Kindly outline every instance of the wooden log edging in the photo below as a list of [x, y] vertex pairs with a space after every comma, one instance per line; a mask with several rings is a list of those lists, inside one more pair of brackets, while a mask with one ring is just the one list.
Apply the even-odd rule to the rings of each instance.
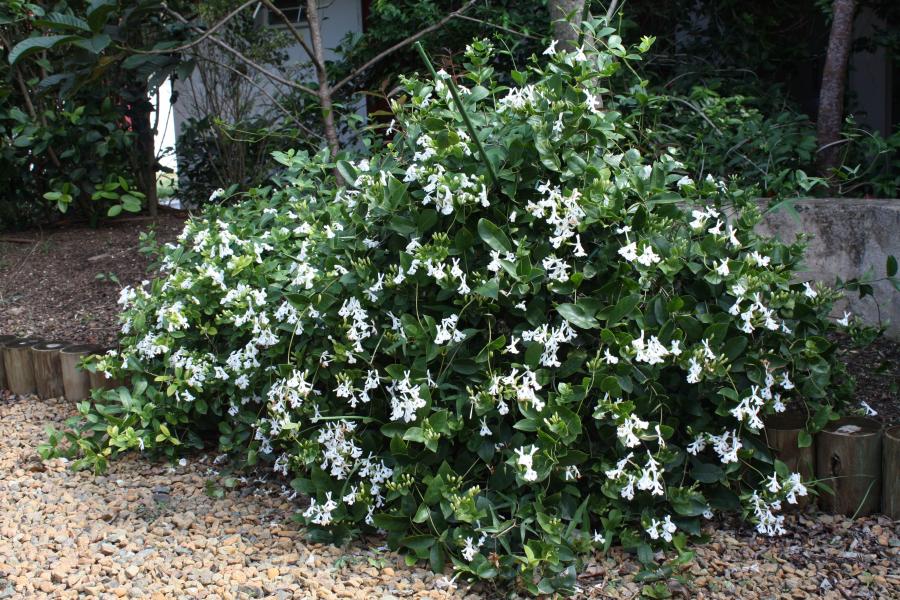
[[818, 496], [823, 510], [854, 517], [868, 515], [878, 511], [881, 505], [882, 479], [882, 426], [880, 422], [866, 417], [845, 417], [834, 422], [817, 435], [816, 467], [817, 477], [834, 491], [833, 495], [826, 492]]
[[[768, 446], [772, 451], [775, 457], [785, 463], [789, 470], [800, 474], [803, 481], [809, 481], [815, 478], [815, 441], [809, 446], [802, 449], [799, 445], [799, 434], [806, 429], [806, 415], [794, 412], [775, 415], [766, 420], [764, 432]], [[799, 497], [796, 507], [800, 509], [805, 508], [811, 500], [810, 496]]]
[[75, 344], [67, 346], [60, 350], [60, 359], [65, 398], [76, 403], [90, 397], [91, 381], [89, 372], [78, 367], [83, 358], [100, 351], [99, 347], [89, 344]]
[[900, 425], [896, 425], [885, 430], [883, 440], [882, 475], [883, 473], [883, 513], [894, 520], [900, 520]]
[[36, 344], [31, 347], [31, 354], [36, 388], [38, 396], [42, 398], [56, 398], [64, 395], [64, 391], [59, 351], [68, 344], [61, 341], [50, 341]]
[[20, 339], [12, 335], [4, 335], [0, 337], [0, 390], [7, 389], [8, 385], [6, 374], [5, 365], [3, 357], [3, 348], [5, 344], [13, 342]]
[[31, 355], [31, 347], [42, 341], [31, 337], [6, 344], [2, 350], [8, 388], [13, 394], [20, 395], [33, 394], [37, 391]]

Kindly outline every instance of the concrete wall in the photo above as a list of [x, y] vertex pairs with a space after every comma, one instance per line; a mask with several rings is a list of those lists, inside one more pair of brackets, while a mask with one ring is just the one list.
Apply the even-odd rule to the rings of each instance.
[[[806, 270], [800, 274], [803, 279], [811, 278], [833, 285], [837, 276], [845, 280], [861, 276], [871, 268], [876, 278], [884, 277], [887, 256], [893, 255], [900, 260], [900, 200], [838, 199], [803, 199], [794, 205], [800, 218], [800, 223], [787, 211], [768, 213], [758, 228], [759, 233], [774, 235], [784, 242], [792, 242], [800, 231], [811, 235], [806, 256]], [[900, 295], [888, 281], [874, 284], [875, 298], [870, 297], [860, 300], [858, 294], [848, 295], [848, 304], [837, 305], [838, 315], [846, 308], [873, 325], [879, 323], [879, 309], [882, 322], [891, 321], [886, 335], [894, 339], [900, 339]]]

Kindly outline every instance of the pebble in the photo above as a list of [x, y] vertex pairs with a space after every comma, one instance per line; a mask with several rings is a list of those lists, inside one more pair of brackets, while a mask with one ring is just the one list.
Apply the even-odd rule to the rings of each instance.
[[[416, 599], [421, 600], [525, 598], [484, 585], [471, 585], [405, 565], [402, 556], [377, 549], [384, 541], [355, 542], [341, 548], [305, 542], [303, 532], [290, 518], [299, 506], [284, 499], [275, 483], [241, 485], [217, 500], [205, 494], [210, 461], [196, 456], [181, 468], [131, 455], [112, 461], [108, 475], [75, 472], [61, 459], [47, 461], [38, 469], [35, 448], [46, 439], [45, 426], [56, 425], [75, 412], [74, 407], [62, 401], [0, 395], [0, 471], [7, 480], [0, 482], [0, 598], [217, 598]], [[759, 537], [751, 527], [734, 522], [705, 524], [709, 544], [693, 546], [694, 558], [679, 566], [665, 585], [673, 598], [723, 599], [742, 598], [900, 598], [900, 524], [879, 516], [853, 520], [814, 512], [813, 508], [786, 516], [788, 535], [776, 538]], [[632, 598], [640, 596], [645, 584], [634, 579], [642, 571], [634, 556], [615, 546], [607, 555], [589, 558], [578, 581], [577, 598]]]

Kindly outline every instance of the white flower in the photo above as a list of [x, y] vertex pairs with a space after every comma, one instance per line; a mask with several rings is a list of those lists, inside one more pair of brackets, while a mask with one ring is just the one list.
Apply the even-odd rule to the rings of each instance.
[[675, 524], [671, 521], [671, 517], [667, 514], [663, 522], [663, 529], [662, 536], [665, 541], [670, 542], [672, 541], [673, 535], [677, 528]]
[[812, 287], [809, 282], [804, 282], [804, 295], [809, 298], [815, 298], [818, 294]]
[[866, 416], [877, 416], [878, 412], [874, 409], [865, 401], [861, 401], [859, 406], [863, 409]]
[[845, 311], [843, 315], [843, 318], [837, 320], [836, 322], [840, 325], [844, 327], [848, 327], [851, 314], [850, 312]]
[[604, 359], [606, 360], [607, 364], [614, 365], [619, 363], [619, 358], [611, 354], [608, 348], [604, 352]]
[[595, 530], [593, 533], [592, 542], [598, 544], [605, 544], [606, 540], [606, 539], [603, 534]]
[[551, 255], [543, 259], [542, 264], [544, 268], [547, 272], [550, 279], [560, 282], [567, 282], [569, 277], [568, 270], [569, 266], [566, 262], [553, 255]]
[[632, 262], [638, 258], [637, 250], [637, 246], [636, 242], [632, 242], [622, 247], [617, 251], [626, 261]]
[[520, 340], [516, 336], [511, 336], [510, 341], [504, 351], [505, 353], [514, 354], [519, 354], [519, 350], [516, 346]]
[[485, 437], [490, 436], [492, 433], [487, 424], [487, 416], [481, 418], [481, 427], [479, 432], [480, 436]]
[[676, 183], [676, 184], [679, 189], [685, 186], [694, 185], [694, 182], [689, 176], [685, 175], [680, 178]]
[[797, 496], [806, 496], [808, 492], [807, 488], [803, 484], [799, 473], [792, 473], [789, 477], [784, 486], [787, 491], [786, 494], [786, 500], [791, 504], [797, 504]]
[[661, 259], [659, 255], [655, 254], [653, 248], [649, 244], [644, 247], [643, 253], [637, 258], [638, 262], [646, 266], [650, 266], [653, 264], [660, 262]]
[[576, 465], [570, 465], [565, 468], [565, 472], [564, 479], [567, 481], [573, 481], [581, 478], [581, 474]]
[[461, 553], [464, 559], [468, 562], [472, 562], [478, 552], [480, 547], [483, 543], [485, 538], [483, 536], [477, 544], [472, 537], [467, 537], [465, 541], [465, 546]]
[[780, 491], [781, 487], [777, 479], [777, 473], [772, 473], [767, 489], [772, 493], [776, 493]]
[[526, 451], [525, 447], [515, 449], [515, 452], [518, 457], [517, 464], [525, 469], [523, 476], [524, 481], [537, 481], [537, 473], [533, 469], [533, 458], [538, 449], [535, 445], [531, 445], [531, 450]]
[[441, 345], [451, 341], [458, 342], [465, 340], [465, 334], [457, 329], [456, 326], [459, 318], [458, 315], [451, 315], [450, 317], [444, 318], [438, 327], [434, 342], [436, 345]]
[[770, 257], [760, 255], [758, 251], [753, 251], [749, 256], [749, 260], [754, 263], [758, 266], [763, 267], [767, 267], [770, 262]]
[[715, 272], [720, 275], [724, 277], [729, 276], [730, 272], [727, 259], [723, 259], [715, 268]]
[[644, 432], [649, 425], [649, 423], [634, 415], [629, 415], [624, 422], [617, 427], [617, 436], [624, 446], [631, 448], [640, 445], [639, 435]]
[[543, 51], [542, 55], [553, 55], [557, 53], [556, 47], [559, 40], [553, 39], [547, 48]]

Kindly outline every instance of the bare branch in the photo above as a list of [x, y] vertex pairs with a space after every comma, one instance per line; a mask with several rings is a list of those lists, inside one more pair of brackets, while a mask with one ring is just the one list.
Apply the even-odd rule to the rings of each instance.
[[375, 56], [336, 84], [332, 87], [332, 91], [335, 92], [365, 71], [391, 54], [403, 48], [412, 44], [429, 33], [442, 27], [451, 20], [460, 16], [472, 6], [478, 0], [470, 0], [457, 10], [450, 13], [434, 24], [405, 39]]
[[291, 22], [284, 13], [269, 0], [261, 0], [261, 2], [279, 18], [287, 27], [290, 33], [307, 54], [317, 69], [325, 70], [324, 66], [316, 55], [312, 48], [307, 44], [303, 36], [299, 33]]
[[540, 40], [541, 38], [497, 24], [463, 14], [457, 14], [456, 18], [473, 22], [489, 27], [501, 30], [511, 34], [529, 39]]
[[[251, 5], [260, 2], [260, 0], [248, 0], [229, 13], [219, 21], [204, 31], [200, 37], [188, 43], [178, 47], [155, 50], [142, 50], [130, 48], [127, 50], [136, 54], [143, 54], [147, 55], [176, 53], [188, 50], [198, 45], [235, 17], [239, 13]], [[163, 3], [164, 8], [172, 14], [172, 11]], [[196, 30], [203, 31], [196, 27], [192, 27]]]
[[[209, 41], [217, 45], [224, 50], [237, 58], [245, 64], [253, 68], [267, 77], [272, 80], [292, 88], [297, 89], [311, 95], [318, 96], [317, 91], [310, 87], [286, 79], [276, 74], [255, 62], [244, 55], [239, 51], [215, 36], [209, 36]], [[196, 26], [191, 24], [184, 16], [165, 5], [163, 5], [164, 10], [182, 23], [187, 25], [196, 30], [203, 31]]]
[[231, 66], [216, 60], [206, 57], [201, 57], [201, 60], [211, 63], [228, 70], [245, 80], [262, 94], [268, 98], [278, 109], [300, 129], [309, 135], [324, 140], [322, 135], [310, 129], [297, 119], [296, 116], [285, 107], [262, 86], [247, 75]]

